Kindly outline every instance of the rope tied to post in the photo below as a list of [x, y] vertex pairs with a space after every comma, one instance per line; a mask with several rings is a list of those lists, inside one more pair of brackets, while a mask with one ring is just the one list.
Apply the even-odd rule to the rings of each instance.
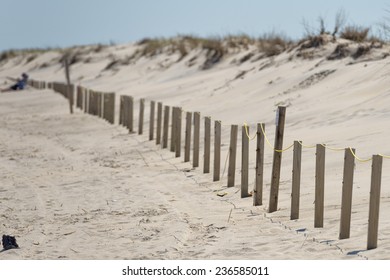
[[346, 149], [344, 148], [340, 148], [330, 147], [326, 144], [325, 143], [321, 143], [320, 145], [328, 149], [335, 151], [343, 151]]
[[261, 129], [265, 139], [267, 143], [270, 147], [270, 148], [276, 152], [281, 153], [282, 153], [290, 149], [295, 145], [293, 144], [292, 144], [286, 148], [284, 149], [279, 150], [274, 148], [274, 147], [270, 142], [265, 132], [264, 128], [262, 124], [260, 124]]
[[347, 148], [349, 149], [351, 153], [355, 158], [357, 160], [361, 162], [368, 162], [372, 160], [372, 158], [363, 159], [357, 156], [356, 154], [351, 147]]
[[243, 124], [245, 128], [246, 136], [248, 137], [249, 141], [250, 141], [254, 140], [257, 136], [257, 133], [254, 133], [256, 134], [252, 137], [250, 137], [248, 129], [248, 126], [246, 122], [243, 123], [245, 124]]
[[304, 145], [302, 141], [298, 141], [298, 142], [302, 147], [307, 148], [316, 148], [316, 145]]

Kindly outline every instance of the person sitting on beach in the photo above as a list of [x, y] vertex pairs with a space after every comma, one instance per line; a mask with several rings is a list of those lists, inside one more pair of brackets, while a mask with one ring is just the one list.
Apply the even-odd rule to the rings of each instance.
[[28, 79], [28, 75], [25, 73], [23, 73], [21, 79], [18, 79], [16, 83], [10, 87], [6, 89], [1, 90], [1, 92], [14, 91], [18, 90], [22, 90], [26, 87]]

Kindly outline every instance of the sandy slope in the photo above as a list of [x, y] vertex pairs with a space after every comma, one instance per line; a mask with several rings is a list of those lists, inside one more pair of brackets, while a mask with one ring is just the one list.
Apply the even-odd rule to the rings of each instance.
[[[147, 140], [147, 136], [130, 135], [123, 129], [77, 111], [73, 117], [68, 114], [65, 99], [49, 91], [30, 90], [25, 92], [1, 94], [0, 99], [0, 162], [1, 166], [0, 205], [2, 212], [1, 233], [16, 235], [22, 249], [0, 253], [0, 258], [72, 258], [109, 259], [113, 258], [180, 259], [206, 258], [271, 259], [389, 259], [390, 237], [390, 188], [389, 160], [384, 161], [383, 172], [378, 249], [366, 251], [370, 170], [371, 164], [356, 162], [352, 212], [351, 239], [338, 240], [343, 164], [343, 152], [326, 151], [325, 221], [323, 229], [313, 229], [315, 150], [304, 148], [302, 158], [301, 215], [298, 221], [289, 221], [292, 150], [283, 153], [279, 211], [267, 215], [272, 152], [268, 147], [265, 154], [264, 207], [251, 207], [252, 199], [239, 199], [240, 147], [237, 157], [236, 187], [226, 189], [226, 173], [221, 182], [212, 183], [211, 175], [201, 174], [202, 166], [195, 170]], [[111, 61], [112, 53], [117, 58], [127, 58], [139, 47], [132, 45], [110, 46], [97, 53], [84, 51], [83, 59], [88, 59], [72, 65], [72, 79], [89, 88], [134, 96], [137, 101], [141, 98], [163, 102], [167, 105], [181, 105], [184, 110], [201, 112], [202, 116], [210, 115], [213, 120], [223, 120], [222, 163], [226, 158], [229, 140], [229, 125], [249, 122], [252, 135], [256, 122], [265, 122], [268, 136], [273, 141], [275, 110], [277, 105], [287, 105], [285, 147], [298, 139], [307, 144], [325, 143], [338, 147], [353, 146], [360, 157], [365, 158], [377, 153], [390, 154], [388, 126], [390, 116], [388, 78], [390, 72], [387, 46], [371, 50], [369, 54], [356, 59], [349, 56], [338, 60], [326, 60], [338, 43], [330, 43], [314, 51], [312, 59], [302, 59], [298, 48], [271, 58], [266, 57], [236, 63], [252, 50], [233, 52], [209, 70], [199, 70], [206, 54], [201, 50], [195, 50], [178, 62], [178, 54], [162, 54], [148, 58], [142, 58], [110, 70], [103, 70]], [[0, 63], [0, 83], [4, 84], [7, 76], [16, 76], [26, 71], [36, 80], [64, 81], [63, 70], [58, 62], [61, 54], [49, 51], [28, 62], [26, 56]], [[250, 156], [250, 178], [254, 178], [254, 151]], [[225, 192], [229, 194], [221, 198], [216, 194]], [[253, 152], [256, 146], [252, 140], [250, 148]]]
[[34, 90], [16, 94], [12, 93], [1, 95], [1, 115], [0, 162], [2, 222], [0, 232], [15, 235], [21, 249], [5, 251], [0, 254], [0, 259], [213, 259], [360, 259], [357, 255], [347, 256], [336, 246], [332, 246], [313, 240], [312, 233], [298, 232], [273, 220], [259, 208], [251, 207], [251, 198], [240, 200], [237, 187], [222, 191], [230, 193], [222, 198], [216, 195], [223, 187], [221, 183], [210, 184], [207, 177], [195, 171], [165, 150], [160, 150], [143, 136], [130, 135], [123, 129], [78, 112], [72, 117], [66, 111], [66, 103], [63, 98], [48, 91], [42, 92]]

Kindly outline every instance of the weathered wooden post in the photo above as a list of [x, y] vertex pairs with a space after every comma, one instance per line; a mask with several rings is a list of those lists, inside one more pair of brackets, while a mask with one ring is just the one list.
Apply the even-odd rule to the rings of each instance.
[[381, 186], [382, 163], [383, 159], [381, 155], [373, 155], [372, 160], [372, 167], [371, 180], [370, 195], [369, 214], [368, 227], [367, 250], [373, 249], [377, 248], [378, 233], [379, 223], [380, 198]]
[[299, 215], [300, 195], [300, 189], [301, 167], [301, 161], [302, 147], [299, 141], [294, 141], [293, 161], [292, 180], [291, 206], [291, 210], [290, 217], [291, 220], [299, 219]]
[[128, 115], [127, 126], [130, 134], [134, 132], [134, 98], [132, 96], [128, 96], [128, 110], [127, 117]]
[[95, 91], [93, 91], [93, 115], [96, 116], [98, 115], [98, 99], [99, 101], [98, 97], [99, 93]]
[[105, 102], [105, 95], [109, 93], [100, 92], [102, 93], [100, 93], [101, 97], [101, 106], [100, 117], [104, 119], [104, 112], [105, 108], [104, 110]]
[[316, 167], [315, 190], [315, 212], [314, 227], [319, 228], [323, 227], [324, 213], [324, 194], [325, 172], [325, 147], [320, 144], [316, 144]]
[[204, 148], [204, 160], [203, 173], [209, 173], [210, 171], [210, 160], [211, 132], [211, 118], [209, 117], [205, 117], [205, 129]]
[[231, 125], [230, 145], [229, 148], [229, 157], [228, 176], [228, 180], [227, 187], [233, 187], [235, 183], [235, 176], [236, 158], [237, 140], [238, 130], [238, 126], [236, 125]]
[[139, 135], [143, 134], [143, 130], [144, 114], [144, 109], [145, 99], [142, 98], [140, 101], [139, 119], [138, 133]]
[[124, 127], [128, 129], [129, 115], [129, 96], [123, 95], [125, 96], [121, 96], [123, 99], [123, 110], [122, 117], [123, 115], [122, 123]]
[[181, 155], [181, 138], [182, 114], [182, 108], [180, 107], [177, 108], [176, 119], [176, 130], [175, 134], [176, 138], [175, 143], [175, 155], [176, 157], [180, 157]]
[[278, 197], [279, 191], [280, 175], [282, 155], [283, 144], [284, 128], [286, 112], [286, 107], [279, 106], [277, 112], [275, 139], [273, 159], [272, 175], [271, 180], [270, 196], [269, 203], [269, 207], [268, 211], [271, 213], [277, 211], [278, 207]]
[[151, 101], [150, 104], [150, 115], [149, 132], [149, 141], [152, 141], [154, 138], [154, 126], [155, 116], [154, 118], [155, 112], [155, 101]]
[[156, 145], [159, 145], [161, 143], [162, 127], [162, 112], [163, 104], [160, 102], [158, 102], [157, 105], [157, 122], [156, 139]]
[[103, 111], [103, 115], [104, 119], [108, 121], [109, 123], [114, 124], [115, 116], [115, 93], [105, 93], [103, 97], [104, 99]]
[[97, 111], [96, 115], [99, 117], [103, 116], [102, 115], [102, 109], [103, 111], [102, 104], [103, 94], [102, 92], [98, 92], [96, 93], [97, 101]]
[[84, 113], [88, 113], [89, 111], [89, 98], [90, 98], [89, 94], [89, 90], [86, 88], [84, 88]]
[[122, 95], [120, 95], [119, 113], [119, 125], [123, 125], [124, 115], [124, 96]]
[[88, 107], [87, 113], [91, 115], [92, 115], [92, 114], [93, 108], [92, 110], [93, 105], [92, 107], [93, 101], [93, 91], [92, 89], [88, 89], [88, 104], [87, 109]]
[[351, 220], [352, 200], [353, 186], [354, 166], [354, 155], [351, 153], [355, 153], [355, 149], [349, 148], [345, 148], [344, 164], [343, 179], [342, 194], [341, 211], [340, 228], [339, 239], [345, 239], [350, 237], [350, 227]]
[[170, 150], [171, 152], [175, 152], [175, 147], [176, 135], [176, 131], [177, 113], [177, 107], [173, 107], [172, 110], [172, 118], [171, 131], [171, 135]]
[[80, 86], [81, 100], [80, 99], [81, 104], [80, 102], [81, 107], [80, 108], [83, 113], [85, 109], [85, 91], [84, 87]]
[[246, 127], [246, 125], [242, 125], [242, 145], [241, 176], [241, 198], [244, 198], [249, 196], [248, 189], [249, 169], [249, 139], [247, 135], [246, 130], [247, 130], [249, 135], [249, 127]]
[[200, 114], [199, 112], [195, 112], [194, 115], [194, 136], [193, 147], [194, 145], [193, 152], [193, 166], [194, 168], [199, 166], [199, 156], [200, 132]]
[[164, 106], [164, 114], [163, 131], [163, 135], [162, 148], [167, 148], [168, 146], [168, 137], [169, 127], [169, 123], [170, 107], [168, 106]]
[[90, 93], [89, 96], [89, 112], [87, 112], [91, 115], [94, 115], [95, 109], [95, 91], [91, 90], [88, 92]]
[[219, 181], [220, 179], [220, 169], [221, 149], [221, 121], [217, 120], [214, 123], [214, 164], [213, 181]]
[[88, 89], [88, 104], [87, 109], [88, 107], [87, 113], [91, 115], [92, 115], [92, 114], [93, 108], [92, 110], [93, 105], [92, 107], [93, 101], [93, 91], [92, 89]]
[[67, 97], [69, 101], [69, 103], [70, 113], [73, 114], [73, 88], [70, 81], [70, 71], [69, 58], [67, 53], [64, 58], [65, 68], [65, 72], [67, 84]]
[[76, 107], [80, 109], [81, 109], [81, 93], [82, 95], [81, 91], [81, 87], [79, 84], [76, 88]]
[[186, 121], [185, 140], [185, 147], [184, 162], [189, 162], [190, 160], [191, 137], [192, 123], [192, 114], [191, 112], [187, 112], [186, 115]]
[[255, 206], [262, 205], [263, 203], [263, 179], [264, 173], [263, 169], [264, 163], [264, 136], [262, 132], [263, 129], [265, 132], [265, 124], [261, 123], [257, 123], [257, 130], [256, 135], [257, 133], [256, 154], [256, 173], [254, 189], [253, 200], [253, 205]]

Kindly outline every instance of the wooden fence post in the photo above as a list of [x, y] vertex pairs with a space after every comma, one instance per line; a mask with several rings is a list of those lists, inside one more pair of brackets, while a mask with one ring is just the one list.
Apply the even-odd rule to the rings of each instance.
[[339, 239], [345, 239], [350, 237], [350, 226], [351, 220], [352, 200], [353, 186], [354, 166], [354, 156], [351, 152], [355, 153], [355, 149], [345, 148], [344, 164], [343, 179], [342, 192], [341, 213], [340, 224], [340, 228]]
[[381, 186], [382, 163], [383, 159], [381, 155], [373, 155], [372, 160], [372, 167], [371, 180], [370, 195], [369, 214], [368, 227], [367, 250], [373, 249], [377, 248], [378, 233], [379, 223], [380, 198]]
[[168, 146], [168, 137], [169, 127], [169, 123], [170, 107], [168, 106], [164, 106], [164, 114], [163, 131], [162, 148], [167, 148]]
[[193, 152], [193, 166], [194, 168], [199, 166], [199, 153], [200, 135], [200, 114], [199, 112], [195, 112], [194, 115], [194, 138], [193, 147], [194, 145]]
[[156, 145], [159, 145], [161, 142], [162, 123], [162, 110], [163, 104], [160, 102], [158, 102], [157, 105], [157, 122], [156, 139]]
[[115, 116], [115, 93], [105, 93], [103, 96], [104, 105], [103, 106], [103, 118], [109, 122], [109, 123], [114, 124]]
[[103, 116], [102, 115], [103, 108], [102, 107], [103, 93], [101, 92], [97, 92], [97, 114], [95, 114], [99, 117]]
[[155, 101], [151, 101], [150, 104], [150, 115], [149, 132], [149, 141], [152, 141], [154, 138], [154, 130], [155, 108]]
[[93, 97], [93, 90], [89, 89], [88, 92], [88, 104], [87, 109], [88, 107], [87, 113], [91, 115], [92, 115], [92, 111]]
[[263, 196], [263, 179], [264, 173], [263, 169], [264, 163], [264, 136], [262, 132], [262, 127], [265, 132], [265, 124], [263, 123], [258, 123], [257, 126], [257, 133], [256, 154], [256, 173], [254, 190], [253, 199], [253, 205], [256, 206], [264, 204], [262, 200]]
[[124, 96], [122, 95], [120, 95], [120, 99], [119, 112], [119, 125], [123, 125], [124, 115]]
[[217, 120], [214, 123], [214, 164], [213, 181], [219, 181], [220, 179], [220, 169], [221, 149], [221, 121]]
[[176, 134], [175, 147], [175, 155], [176, 157], [180, 157], [181, 155], [181, 135], [182, 117], [182, 108], [180, 107], [177, 108], [176, 121], [176, 129], [175, 136]]
[[299, 141], [294, 141], [293, 161], [292, 180], [291, 206], [290, 219], [291, 220], [299, 219], [300, 194], [300, 190], [301, 168], [301, 161], [302, 147]]
[[203, 173], [209, 173], [210, 171], [210, 156], [211, 136], [211, 118], [209, 117], [205, 117], [205, 129], [204, 148], [204, 160]]
[[230, 145], [229, 148], [229, 157], [228, 176], [228, 180], [227, 187], [233, 187], [235, 183], [235, 177], [236, 157], [237, 142], [238, 126], [236, 125], [231, 125]]
[[191, 112], [187, 112], [186, 115], [186, 122], [185, 141], [185, 149], [184, 162], [188, 162], [190, 161], [190, 157], [191, 139], [192, 121], [192, 114]]
[[321, 144], [316, 144], [316, 161], [315, 196], [315, 214], [314, 227], [319, 228], [323, 227], [324, 213], [324, 194], [325, 172], [325, 147]]
[[88, 89], [86, 88], [84, 88], [84, 113], [88, 113], [89, 111], [89, 105], [90, 93]]
[[134, 131], [134, 98], [131, 96], [129, 96], [128, 99], [128, 115], [127, 126], [128, 124], [129, 133], [133, 133]]
[[109, 93], [105, 93], [101, 92], [100, 94], [101, 96], [101, 106], [100, 117], [103, 118], [104, 118], [104, 113], [105, 107], [104, 109], [105, 103], [105, 95]]
[[64, 61], [65, 65], [65, 72], [67, 84], [67, 97], [69, 101], [69, 103], [70, 113], [73, 114], [73, 86], [71, 85], [70, 78], [70, 69], [69, 58], [67, 54]]
[[139, 120], [138, 133], [139, 135], [143, 134], [143, 130], [144, 114], [144, 109], [145, 99], [142, 98], [140, 101], [140, 107], [139, 116]]
[[95, 106], [95, 91], [91, 90], [89, 92], [89, 109], [88, 113], [91, 115], [94, 115], [95, 109], [94, 104]]
[[249, 133], [249, 127], [244, 125], [242, 127], [242, 146], [241, 167], [241, 198], [244, 198], [249, 196], [248, 188], [249, 170], [249, 139], [247, 135], [246, 130], [248, 130], [248, 135]]
[[94, 94], [95, 95], [94, 98], [94, 116], [98, 116], [99, 114], [98, 115], [99, 111], [99, 102], [100, 98], [99, 100], [100, 93], [95, 91]]
[[175, 152], [175, 147], [176, 135], [176, 131], [177, 113], [177, 107], [173, 107], [172, 110], [172, 118], [171, 131], [171, 135], [170, 150], [171, 152]]
[[273, 160], [272, 172], [270, 193], [269, 206], [269, 213], [277, 211], [278, 205], [278, 198], [279, 190], [280, 176], [282, 153], [279, 151], [283, 149], [283, 144], [284, 128], [286, 111], [286, 107], [279, 106], [277, 112], [275, 136]]
[[81, 87], [79, 84], [76, 88], [76, 107], [80, 109], [81, 109]]
[[123, 115], [122, 123], [124, 127], [128, 129], [129, 127], [129, 96], [123, 95], [125, 96], [121, 96], [123, 99], [123, 110], [122, 117]]

